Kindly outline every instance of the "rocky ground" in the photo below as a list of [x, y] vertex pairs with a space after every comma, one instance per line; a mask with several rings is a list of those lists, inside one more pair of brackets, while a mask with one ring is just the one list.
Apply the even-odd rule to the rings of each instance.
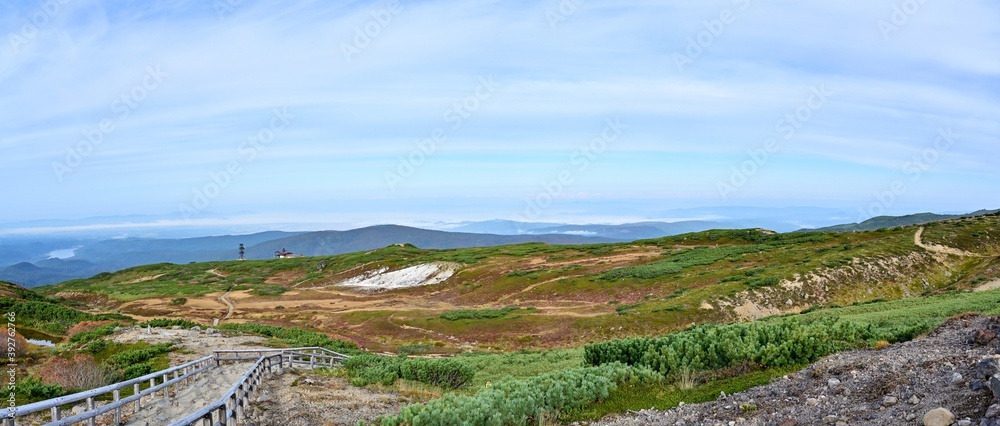
[[345, 379], [301, 370], [290, 370], [279, 376], [273, 377], [265, 381], [245, 424], [249, 426], [269, 426], [273, 425], [300, 426], [357, 425], [359, 421], [365, 421], [367, 425], [373, 423], [380, 417], [396, 413], [410, 400], [397, 393], [366, 388], [359, 388], [349, 385]]
[[180, 364], [210, 355], [213, 350], [226, 349], [252, 349], [263, 348], [262, 343], [267, 339], [256, 336], [230, 336], [211, 328], [203, 330], [199, 327], [188, 329], [183, 329], [179, 327], [168, 328], [155, 328], [129, 327], [115, 333], [112, 337], [113, 341], [120, 343], [135, 343], [141, 340], [152, 344], [163, 343], [173, 343], [178, 347], [186, 349], [183, 353], [174, 352], [171, 356], [172, 365]]
[[878, 350], [857, 350], [832, 355], [797, 373], [789, 375], [771, 384], [719, 399], [710, 403], [686, 405], [667, 411], [646, 410], [607, 418], [593, 424], [612, 426], [652, 425], [766, 425], [785, 426], [808, 425], [970, 425], [1000, 426], [1000, 404], [993, 394], [1000, 395], [1000, 339], [995, 338], [1000, 329], [1000, 319], [980, 316], [968, 316], [950, 320], [924, 338]]

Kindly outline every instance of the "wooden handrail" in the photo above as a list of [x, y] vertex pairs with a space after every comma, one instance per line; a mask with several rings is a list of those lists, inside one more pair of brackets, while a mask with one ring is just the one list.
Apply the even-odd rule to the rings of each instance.
[[[148, 389], [140, 392], [140, 397], [149, 395], [207, 370], [207, 366], [200, 366], [215, 361], [215, 356], [211, 355], [180, 365], [121, 382], [108, 385], [98, 388], [69, 395], [14, 407], [5, 410], [5, 424], [14, 425], [14, 419], [45, 410], [51, 410], [53, 417], [52, 422], [45, 425], [62, 425], [91, 419], [113, 410], [117, 410], [115, 418], [120, 418], [120, 408], [126, 404], [140, 399], [134, 396], [123, 399], [118, 398], [120, 390], [142, 384], [146, 382], [154, 383], [157, 378], [166, 377], [172, 373], [183, 371], [183, 375], [178, 376], [171, 380], [165, 380], [159, 385], [153, 385]], [[96, 409], [89, 407], [88, 411], [62, 420], [59, 410], [61, 406], [86, 400], [91, 407], [95, 398], [108, 393], [115, 393], [115, 401]], [[198, 367], [194, 370], [186, 371], [190, 367]]]
[[[115, 411], [115, 424], [121, 424], [123, 407], [134, 402], [136, 412], [142, 408], [141, 399], [146, 396], [153, 395], [162, 390], [166, 397], [166, 389], [181, 382], [208, 370], [223, 361], [258, 360], [227, 393], [217, 401], [171, 425], [191, 425], [207, 419], [212, 425], [227, 425], [229, 419], [236, 420], [243, 417], [243, 410], [249, 406], [249, 399], [262, 383], [264, 370], [271, 371], [275, 365], [282, 369], [286, 365], [333, 366], [350, 357], [322, 347], [299, 347], [301, 348], [217, 350], [211, 355], [177, 366], [125, 381], [74, 394], [10, 408], [4, 411], [4, 425], [14, 426], [17, 418], [46, 410], [51, 410], [52, 420], [44, 426], [70, 425], [88, 420], [90, 425], [94, 425], [96, 417]], [[87, 400], [88, 406], [85, 412], [65, 418], [61, 417], [60, 406]], [[112, 392], [114, 401], [100, 407], [94, 407], [94, 398]], [[121, 390], [132, 386], [134, 394], [125, 398], [120, 398]], [[140, 390], [139, 386], [147, 381], [151, 384], [146, 390]], [[258, 354], [254, 357], [240, 358], [240, 354]], [[232, 354], [237, 358], [225, 358], [224, 354]], [[212, 421], [213, 413], [217, 414], [218, 421]], [[161, 378], [162, 382], [156, 385], [156, 380]]]

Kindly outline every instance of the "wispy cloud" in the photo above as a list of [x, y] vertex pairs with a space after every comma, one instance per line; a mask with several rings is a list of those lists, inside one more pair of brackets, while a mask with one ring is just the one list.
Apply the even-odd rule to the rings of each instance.
[[[568, 165], [573, 151], [591, 139], [605, 117], [618, 116], [630, 124], [630, 130], [578, 179], [564, 199], [604, 200], [609, 209], [624, 196], [644, 201], [621, 216], [651, 214], [663, 204], [687, 205], [693, 200], [715, 201], [715, 183], [774, 131], [775, 122], [803, 101], [811, 85], [824, 84], [837, 94], [731, 202], [755, 200], [792, 204], [824, 199], [824, 194], [847, 203], [864, 203], [874, 187], [882, 186], [914, 152], [921, 152], [939, 127], [954, 127], [962, 139], [913, 189], [906, 204], [934, 209], [961, 193], [969, 207], [989, 207], [1000, 203], [987, 178], [996, 177], [1000, 68], [1000, 36], [993, 29], [1000, 5], [984, 0], [953, 4], [928, 1], [886, 40], [878, 22], [890, 18], [895, 2], [887, 0], [826, 3], [718, 1], [585, 3], [553, 28], [545, 14], [559, 4], [554, 1], [500, 2], [404, 1], [365, 46], [346, 61], [342, 51], [390, 2], [298, 2], [279, 4], [247, 0], [220, 15], [210, 2], [154, 2], [127, 4], [83, 0], [68, 2], [37, 26], [38, 2], [0, 3], [0, 85], [0, 178], [19, 185], [4, 185], [0, 197], [18, 207], [0, 212], [2, 219], [129, 213], [172, 213], [210, 173], [239, 156], [239, 143], [262, 126], [272, 108], [294, 109], [297, 120], [212, 203], [217, 211], [358, 210], [390, 219], [383, 205], [363, 200], [395, 200], [402, 211], [411, 202], [439, 203], [441, 212], [490, 196], [496, 199], [479, 210], [506, 218], [523, 209], [523, 198]], [[492, 76], [501, 87], [481, 109], [448, 135], [435, 154], [395, 192], [387, 189], [382, 175], [412, 150], [414, 141], [443, 124], [442, 114], [469, 93], [483, 76]], [[683, 72], [676, 69], [672, 54], [684, 51], [726, 9], [735, 9], [748, 4]], [[58, 179], [52, 168], [109, 116], [116, 128], [72, 172]], [[113, 103], [142, 83], [148, 68], [159, 66], [168, 76], [122, 119]], [[587, 211], [556, 206], [549, 213]], [[25, 25], [36, 27], [30, 37], [24, 35]]]

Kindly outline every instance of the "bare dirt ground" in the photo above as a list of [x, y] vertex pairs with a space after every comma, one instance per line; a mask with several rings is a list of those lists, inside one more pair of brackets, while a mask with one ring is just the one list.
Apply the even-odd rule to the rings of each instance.
[[1000, 279], [995, 279], [979, 286], [974, 289], [974, 291], [979, 292], [997, 289], [1000, 289]]
[[345, 425], [354, 426], [361, 420], [371, 424], [380, 417], [396, 413], [411, 400], [394, 392], [354, 387], [348, 384], [345, 379], [301, 370], [289, 370], [284, 375], [272, 377], [264, 382], [248, 419], [244, 424], [250, 426], [270, 426], [274, 425], [293, 426]]
[[230, 336], [220, 333], [212, 333], [204, 330], [174, 329], [131, 327], [113, 335], [113, 341], [120, 343], [135, 343], [141, 340], [152, 344], [161, 343], [172, 343], [185, 349], [187, 353], [174, 352], [171, 357], [172, 365], [177, 365], [209, 355], [216, 349], [246, 349], [265, 348], [261, 345], [266, 339], [256, 336]]

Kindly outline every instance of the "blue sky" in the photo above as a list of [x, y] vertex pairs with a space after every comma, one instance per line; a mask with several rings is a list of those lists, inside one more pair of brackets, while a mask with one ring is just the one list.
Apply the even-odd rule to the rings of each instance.
[[1000, 143], [1000, 4], [994, 1], [939, 2], [855, 0], [817, 4], [788, 1], [488, 1], [264, 2], [241, 0], [148, 2], [49, 1], [0, 1], [0, 180], [0, 222], [126, 214], [162, 215], [189, 222], [221, 217], [307, 217], [342, 223], [485, 219], [592, 221], [659, 219], [657, 211], [700, 206], [817, 206], [866, 213], [954, 212], [1000, 207]]

